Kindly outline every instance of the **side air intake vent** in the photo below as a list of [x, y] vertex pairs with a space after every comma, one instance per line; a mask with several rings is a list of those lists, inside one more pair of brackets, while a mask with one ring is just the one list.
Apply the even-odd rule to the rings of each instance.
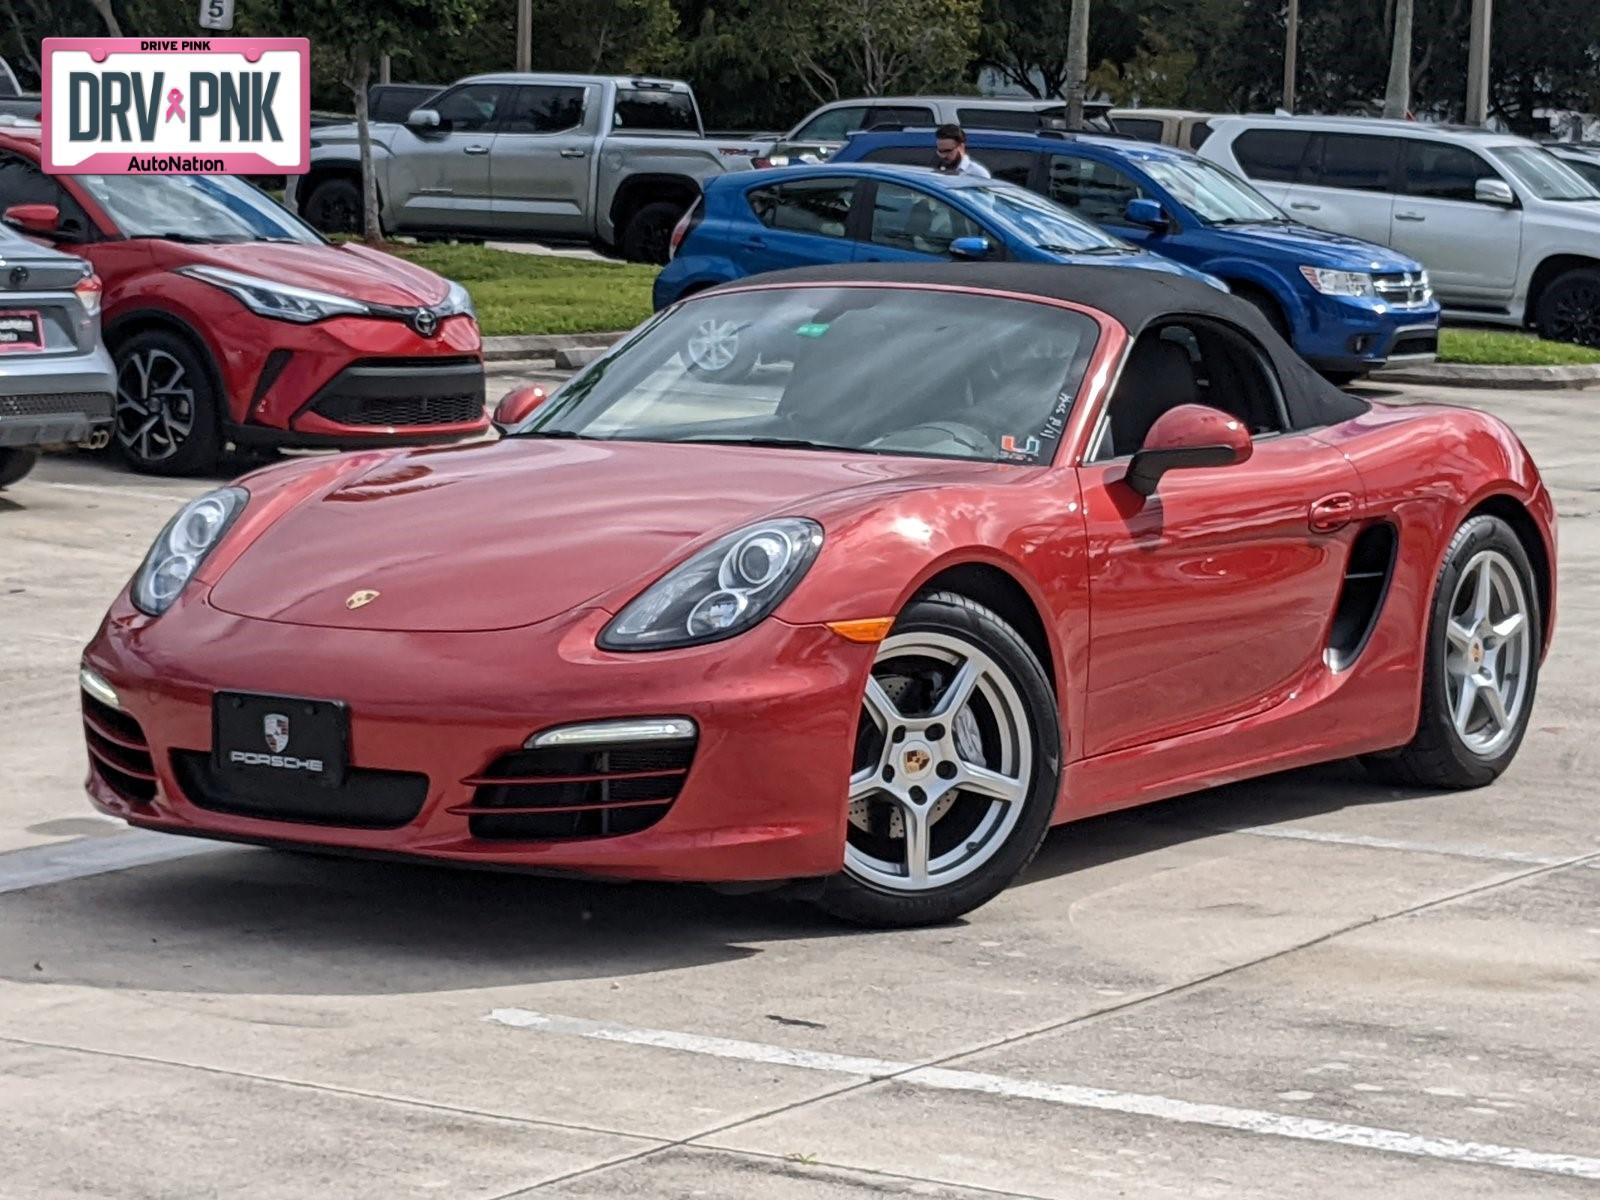
[[1364, 529], [1357, 537], [1352, 547], [1336, 609], [1325, 660], [1331, 670], [1338, 672], [1349, 668], [1361, 654], [1377, 621], [1391, 579], [1397, 545], [1396, 530], [1389, 523], [1380, 523]]

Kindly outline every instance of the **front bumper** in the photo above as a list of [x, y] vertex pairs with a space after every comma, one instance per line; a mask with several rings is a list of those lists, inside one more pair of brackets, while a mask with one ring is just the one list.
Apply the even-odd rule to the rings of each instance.
[[[112, 686], [131, 729], [105, 727], [92, 738], [88, 792], [97, 809], [140, 827], [247, 842], [315, 845], [361, 852], [628, 878], [713, 881], [769, 881], [830, 875], [841, 866], [846, 817], [845, 792], [861, 695], [874, 648], [846, 642], [820, 626], [792, 626], [771, 617], [745, 635], [706, 647], [642, 654], [605, 654], [594, 643], [611, 614], [591, 608], [517, 630], [447, 634], [328, 629], [238, 618], [187, 595], [164, 617], [151, 621], [120, 598], [85, 654], [85, 666]], [[472, 781], [539, 731], [574, 723], [644, 716], [688, 717], [699, 729], [692, 761], [665, 813], [637, 833], [522, 839], [476, 836], [472, 810], [481, 803], [481, 788]], [[352, 825], [349, 795], [339, 796], [340, 815], [317, 814], [318, 785], [296, 786], [294, 821], [219, 810], [216, 796], [191, 794], [212, 745], [213, 695], [220, 690], [343, 700], [349, 706], [351, 774], [399, 773], [422, 782], [422, 800], [383, 828]]]
[[1295, 339], [1296, 349], [1312, 364], [1323, 370], [1365, 372], [1388, 365], [1413, 364], [1433, 361], [1437, 356], [1440, 309], [1437, 302], [1400, 308], [1366, 298], [1326, 296], [1314, 292], [1306, 303], [1307, 322]]

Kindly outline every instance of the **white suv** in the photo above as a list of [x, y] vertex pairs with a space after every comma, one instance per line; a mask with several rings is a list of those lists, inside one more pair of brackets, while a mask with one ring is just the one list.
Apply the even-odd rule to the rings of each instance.
[[1386, 244], [1424, 263], [1447, 316], [1511, 325], [1535, 325], [1544, 337], [1600, 346], [1600, 190], [1534, 142], [1481, 129], [1356, 118], [1244, 116], [1214, 118], [1199, 155], [1250, 179], [1261, 190], [1305, 223]]

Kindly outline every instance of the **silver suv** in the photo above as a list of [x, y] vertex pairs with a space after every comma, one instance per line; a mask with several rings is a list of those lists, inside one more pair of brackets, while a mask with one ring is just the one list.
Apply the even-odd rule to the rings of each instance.
[[1482, 129], [1356, 118], [1244, 116], [1214, 118], [1199, 155], [1252, 180], [1257, 187], [1306, 223], [1386, 244], [1424, 263], [1447, 316], [1518, 326], [1533, 325], [1547, 338], [1600, 346], [1600, 190], [1535, 142]]
[[[0, 489], [19, 480], [35, 465], [39, 446], [58, 444], [106, 444], [113, 416], [114, 368], [100, 337], [100, 283], [85, 260], [39, 246], [0, 225]], [[27, 220], [29, 204], [7, 209], [6, 220]]]

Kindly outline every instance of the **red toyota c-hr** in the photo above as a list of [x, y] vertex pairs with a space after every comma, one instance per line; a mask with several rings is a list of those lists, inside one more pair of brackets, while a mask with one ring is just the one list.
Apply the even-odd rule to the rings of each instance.
[[90, 260], [104, 283], [104, 337], [119, 370], [115, 444], [134, 469], [159, 474], [191, 474], [211, 468], [225, 444], [346, 448], [457, 440], [486, 430], [481, 338], [466, 289], [416, 265], [360, 245], [334, 246], [250, 184], [227, 176], [44, 175], [39, 168], [40, 144], [36, 127], [0, 131], [0, 208], [8, 225]]

